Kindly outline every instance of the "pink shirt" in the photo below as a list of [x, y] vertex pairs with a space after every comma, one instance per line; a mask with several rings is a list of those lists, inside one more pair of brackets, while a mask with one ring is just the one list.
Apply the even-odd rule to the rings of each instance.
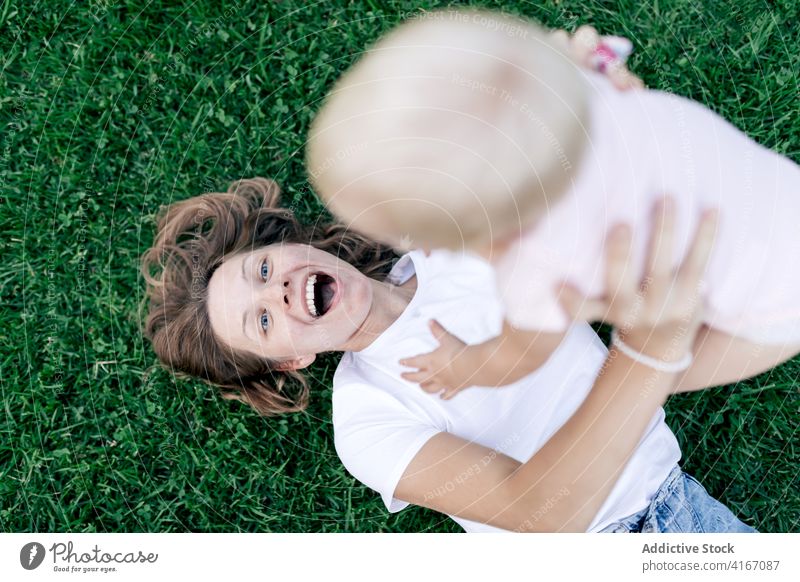
[[618, 92], [600, 75], [586, 73], [591, 92], [587, 149], [572, 186], [541, 220], [514, 243], [496, 265], [498, 282], [510, 323], [521, 328], [563, 332], [568, 322], [557, 300], [556, 284], [567, 279], [589, 296], [601, 296], [605, 290], [604, 240], [610, 227], [623, 221], [633, 227], [635, 263], [643, 274], [654, 201], [665, 193], [671, 193], [677, 204], [675, 265], [683, 259], [703, 208], [719, 207], [720, 225], [707, 272], [707, 324], [733, 335], [765, 343], [800, 342], [800, 169], [795, 163], [755, 143], [732, 125], [699, 103], [667, 93], [649, 90]]

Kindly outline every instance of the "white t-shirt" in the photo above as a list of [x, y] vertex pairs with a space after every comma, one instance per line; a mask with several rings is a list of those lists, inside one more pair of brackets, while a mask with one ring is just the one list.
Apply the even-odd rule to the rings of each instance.
[[[333, 425], [336, 451], [350, 474], [379, 493], [390, 513], [400, 511], [409, 504], [394, 498], [394, 491], [406, 468], [428, 439], [442, 430], [503, 453], [521, 462], [527, 461], [573, 414], [591, 389], [607, 354], [606, 348], [588, 324], [576, 324], [544, 366], [516, 383], [502, 388], [469, 388], [447, 402], [422, 390], [418, 385], [402, 379], [400, 373], [409, 370], [398, 363], [399, 359], [429, 352], [439, 345], [428, 329], [428, 321], [435, 318], [457, 337], [470, 344], [481, 343], [499, 334], [502, 328], [503, 312], [490, 265], [477, 257], [437, 250], [427, 257], [421, 251], [413, 251], [400, 259], [390, 274], [391, 280], [400, 285], [417, 272], [416, 294], [400, 317], [364, 351], [345, 353], [335, 373], [333, 383]], [[681, 455], [676, 439], [664, 421], [664, 412], [660, 408], [647, 428], [644, 437], [588, 530], [594, 532], [613, 522], [645, 508]], [[506, 531], [491, 526], [450, 515], [468, 532]]]
[[705, 277], [707, 283], [705, 323], [714, 328], [759, 343], [796, 343], [800, 341], [800, 269], [795, 268], [800, 252], [800, 166], [757, 143], [702, 104], [671, 94], [650, 90], [619, 92], [603, 76], [586, 72], [590, 96], [587, 148], [571, 187], [548, 210], [537, 223], [512, 244], [496, 265], [497, 278], [508, 321], [516, 327], [553, 332], [564, 330], [569, 322], [558, 301], [557, 284], [566, 279], [590, 298], [605, 292], [605, 241], [609, 228], [623, 222], [633, 227], [633, 262], [643, 274], [652, 228], [653, 201], [667, 193], [675, 198], [676, 212], [673, 258], [676, 266], [688, 250], [703, 208], [720, 208], [719, 227]]

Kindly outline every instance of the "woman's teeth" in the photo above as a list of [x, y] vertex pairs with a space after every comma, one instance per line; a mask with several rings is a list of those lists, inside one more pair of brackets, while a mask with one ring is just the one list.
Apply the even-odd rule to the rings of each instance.
[[314, 288], [316, 281], [317, 276], [314, 274], [309, 277], [307, 281], [306, 288], [306, 298], [308, 309], [310, 313], [313, 317], [317, 317], [317, 313], [316, 308], [314, 302]]

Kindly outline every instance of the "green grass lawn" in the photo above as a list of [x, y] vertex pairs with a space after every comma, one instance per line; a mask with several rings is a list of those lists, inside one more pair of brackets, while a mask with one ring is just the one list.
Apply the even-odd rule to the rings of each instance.
[[[330, 382], [337, 358], [325, 355], [312, 369], [313, 400], [308, 412], [266, 421], [239, 404], [222, 400], [202, 382], [177, 380], [160, 367], [140, 332], [137, 308], [143, 292], [137, 258], [153, 242], [153, 216], [160, 205], [225, 187], [234, 179], [258, 175], [274, 177], [284, 188], [286, 202], [306, 221], [317, 220], [322, 209], [307, 184], [301, 161], [308, 124], [330, 85], [370, 42], [410, 13], [448, 3], [424, 2], [148, 2], [103, 0], [28, 2], [0, 2], [0, 118], [2, 130], [0, 209], [2, 233], [0, 353], [0, 531], [249, 531], [459, 531], [449, 518], [418, 508], [389, 516], [377, 495], [346, 474], [333, 448], [330, 414]], [[583, 23], [630, 38], [637, 48], [630, 65], [651, 86], [694, 98], [716, 110], [763, 144], [800, 162], [800, 117], [798, 113], [800, 6], [795, 0], [741, 2], [550, 0], [508, 3], [508, 11], [535, 17], [550, 26], [572, 29]], [[749, 382], [670, 399], [666, 418], [682, 443], [684, 467], [747, 522], [764, 531], [800, 531], [798, 359]], [[474, 5], [503, 7], [503, 2], [481, 2]]]

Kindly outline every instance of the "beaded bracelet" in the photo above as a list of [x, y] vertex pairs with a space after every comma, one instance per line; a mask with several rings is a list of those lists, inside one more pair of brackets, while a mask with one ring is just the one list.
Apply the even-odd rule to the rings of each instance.
[[674, 373], [683, 371], [689, 368], [693, 360], [692, 354], [688, 353], [681, 359], [675, 362], [667, 362], [641, 353], [635, 350], [626, 344], [621, 340], [617, 328], [612, 330], [611, 340], [612, 344], [628, 357], [635, 361], [658, 371], [668, 373]]

